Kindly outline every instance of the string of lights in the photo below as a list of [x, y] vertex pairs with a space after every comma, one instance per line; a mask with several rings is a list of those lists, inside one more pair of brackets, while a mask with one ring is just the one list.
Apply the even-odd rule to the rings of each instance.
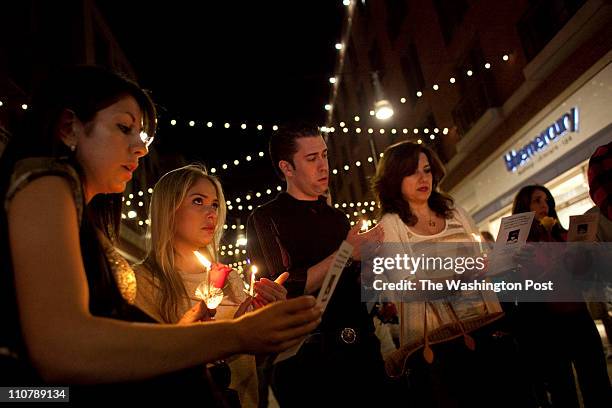
[[388, 132], [392, 134], [402, 133], [407, 134], [411, 133], [417, 135], [421, 134], [428, 135], [431, 133], [432, 135], [441, 133], [446, 136], [449, 132], [449, 128], [446, 127], [441, 129], [435, 127], [430, 130], [429, 128], [383, 128], [375, 128], [371, 127], [363, 128], [359, 127], [351, 128], [346, 125], [346, 122], [341, 122], [339, 122], [339, 128], [332, 126], [329, 127], [325, 126], [321, 127], [321, 131], [325, 133], [333, 133], [337, 131], [339, 133], [347, 133], [352, 132], [357, 134], [366, 133], [371, 134], [375, 133], [384, 134]]
[[[235, 249], [228, 249], [227, 251], [227, 255], [230, 256], [234, 255], [235, 254], [237, 255], [241, 254], [245, 254], [247, 253], [246, 249], [241, 249], [237, 248]], [[223, 249], [220, 253], [221, 256], [225, 256], [226, 253]]]
[[[127, 213], [122, 213], [122, 219], [134, 220], [140, 226], [149, 225], [150, 221], [145, 217], [144, 219], [138, 218], [138, 211], [141, 209], [146, 209], [148, 205], [147, 198], [144, 191], [139, 191], [122, 198], [125, 206], [129, 207]], [[269, 188], [263, 192], [257, 192], [253, 194], [248, 194], [243, 197], [237, 197], [232, 200], [226, 200], [228, 210], [233, 211], [252, 211], [255, 204], [255, 198], [259, 198], [272, 194], [273, 190]], [[360, 202], [338, 203], [334, 204], [334, 208], [350, 208], [357, 207], [362, 214], [368, 211], [364, 211], [368, 206], [368, 202]], [[223, 229], [240, 230], [244, 229], [244, 225], [240, 224], [225, 224]], [[374, 211], [375, 202], [373, 200], [368, 207], [370, 212]], [[350, 171], [350, 166], [345, 164], [344, 171]], [[339, 174], [337, 169], [334, 169], [330, 172], [335, 175]], [[360, 161], [356, 161], [354, 165], [358, 167], [362, 165]], [[276, 191], [282, 191], [282, 187], [278, 184]], [[153, 189], [148, 188], [147, 192], [152, 195]], [[370, 156], [367, 161], [373, 163]], [[381, 152], [380, 157], [384, 156]]]
[[[237, 197], [232, 200], [227, 200], [226, 202], [228, 210], [233, 210], [235, 205], [237, 210], [241, 211], [245, 209], [250, 211], [254, 208], [250, 203], [255, 201], [254, 197], [257, 198], [266, 197], [263, 195], [271, 195], [273, 191], [273, 188], [268, 188], [263, 192], [259, 192], [246, 194], [244, 197]], [[274, 189], [279, 192], [282, 191], [282, 186], [278, 185]]]
[[[145, 217], [141, 219], [138, 215], [139, 210], [148, 208], [148, 199], [142, 190], [137, 192], [131, 193], [123, 197], [124, 204], [127, 208], [128, 212], [121, 215], [123, 219], [133, 220], [140, 226], [149, 225], [150, 221]], [[282, 191], [282, 186], [278, 185], [274, 188], [269, 188], [264, 191], [246, 194], [247, 195], [226, 200], [227, 209], [230, 211], [252, 211], [258, 202], [260, 198], [270, 196], [275, 190], [279, 192]], [[363, 162], [359, 160], [345, 165], [340, 169], [333, 168], [330, 172], [333, 175], [338, 175], [342, 172], [346, 173], [350, 173], [354, 167], [364, 166], [366, 162], [374, 165], [373, 157], [370, 156]], [[367, 203], [356, 202], [358, 203], [349, 202], [351, 203], [338, 203], [334, 204], [334, 208], [349, 208], [362, 206], [366, 209]], [[243, 229], [245, 225], [235, 224], [228, 224], [224, 225], [224, 230], [233, 229]], [[147, 188], [148, 195], [152, 194], [153, 188]], [[372, 201], [370, 211], [374, 211], [373, 206], [376, 204]], [[378, 155], [383, 158], [383, 152]], [[364, 213], [363, 209], [359, 209], [361, 213]]]
[[[436, 134], [441, 133], [445, 136], [449, 132], [448, 128], [439, 129], [437, 127], [430, 130], [429, 128], [407, 128], [365, 127], [363, 128], [358, 126], [351, 128], [346, 124], [350, 121], [340, 121], [338, 130], [335, 126], [324, 126], [320, 127], [321, 132], [328, 134], [338, 132], [359, 134], [364, 133], [372, 134], [375, 133], [384, 134], [388, 132], [392, 134], [402, 133], [407, 134], [412, 133], [416, 135], [421, 134], [429, 135], [430, 139], [434, 140]], [[237, 158], [215, 166], [211, 166], [210, 171], [213, 174], [232, 168], [232, 164], [237, 167], [242, 163], [241, 158]], [[262, 151], [247, 154], [244, 158], [244, 162], [250, 162], [258, 158], [263, 158], [267, 155]], [[188, 123], [191, 128], [205, 122], [190, 120]], [[353, 118], [353, 122], [360, 122], [360, 117], [356, 114]], [[213, 128], [213, 121], [206, 122], [206, 127]], [[230, 122], [226, 122], [223, 128], [227, 129], [231, 128]], [[177, 125], [177, 120], [174, 119], [169, 121], [172, 126]], [[22, 109], [26, 110], [29, 108], [27, 104], [22, 104]], [[240, 127], [246, 130], [246, 123], [241, 123]], [[278, 126], [276, 125], [272, 126], [273, 131], [278, 131]], [[262, 130], [264, 125], [257, 125], [257, 130]], [[5, 106], [4, 102], [0, 100], [0, 107]], [[405, 103], [406, 98], [401, 98], [402, 103]], [[373, 109], [369, 115], [374, 115]]]
[[[122, 218], [127, 219], [134, 220], [139, 226], [150, 225], [149, 219], [142, 219], [138, 218], [136, 211], [131, 210], [126, 214], [122, 214]], [[351, 213], [344, 214], [349, 220], [353, 217], [361, 220], [364, 214], [373, 212], [377, 209], [375, 207], [371, 207], [367, 208], [365, 207]], [[244, 224], [225, 224], [223, 227], [224, 230], [229, 231], [243, 231], [245, 228]], [[351, 221], [351, 226], [355, 225], [356, 221]], [[375, 219], [372, 223], [376, 224]], [[338, 208], [337, 204], [333, 205]]]
[[[451, 76], [440, 81], [427, 85], [415, 92], [415, 96], [418, 98], [422, 98], [426, 92], [434, 94], [442, 89], [445, 84], [449, 88], [457, 84], [457, 76]], [[511, 59], [511, 53], [507, 52], [496, 56], [491, 60], [501, 61], [501, 64], [508, 63]], [[471, 67], [460, 73], [469, 79], [474, 76], [476, 70], [481, 67]], [[339, 83], [337, 75], [329, 78], [329, 82], [334, 88], [338, 86]], [[486, 71], [493, 69], [493, 65], [490, 61], [486, 61], [482, 66]], [[342, 52], [345, 47], [343, 43], [336, 43], [335, 46], [336, 50]], [[333, 102], [324, 105], [324, 109], [331, 112], [332, 108]], [[407, 98], [403, 96], [398, 99], [401, 104], [407, 103]], [[375, 115], [374, 111], [370, 111], [371, 116]], [[336, 91], [331, 93], [335, 95]]]
[[[225, 170], [228, 170], [231, 166], [227, 163], [223, 163], [217, 167], [210, 167], [210, 174], [215, 174]], [[264, 158], [266, 154], [262, 151], [260, 151], [256, 154], [248, 154], [244, 157], [246, 162], [251, 162], [255, 158]], [[228, 162], [233, 163], [234, 167], [239, 166], [241, 163], [240, 159], [235, 159]]]
[[[128, 212], [122, 214], [122, 219], [126, 219], [135, 220], [140, 226], [147, 225], [150, 223], [148, 219], [138, 219], [138, 209], [144, 209], [148, 207], [148, 201], [143, 191], [139, 191], [136, 193], [131, 193], [121, 198], [127, 208]], [[265, 190], [266, 191], [247, 194], [243, 197], [237, 197], [232, 200], [227, 200], [226, 202], [228, 211], [252, 211], [255, 204], [255, 198], [267, 197], [273, 193], [272, 187]], [[228, 225], [224, 225], [224, 229], [235, 229], [241, 227], [237, 225]], [[275, 188], [276, 191], [282, 191], [282, 187], [278, 184]], [[148, 188], [149, 195], [153, 193], [153, 188]]]
[[[183, 123], [190, 127], [198, 128], [221, 129], [232, 129], [239, 128], [242, 130], [256, 129], [258, 131], [262, 132], [268, 129], [260, 123], [254, 124], [247, 124], [247, 122], [243, 121], [234, 122], [233, 124], [230, 122], [223, 122], [222, 126], [220, 122], [216, 122], [203, 120], [196, 120], [192, 119], [188, 120], [184, 119], [171, 119], [167, 122], [172, 126], [177, 126]], [[279, 127], [277, 124], [270, 126], [272, 131], [278, 131]]]
[[[25, 103], [21, 103], [17, 102], [18, 105], [20, 105], [20, 108], [25, 111], [29, 109], [29, 105]], [[4, 100], [0, 99], [0, 108], [6, 107], [8, 103], [6, 100]]]
[[[415, 134], [419, 134], [421, 132], [426, 134], [431, 131], [427, 128], [420, 129], [418, 128], [404, 128], [400, 129], [385, 127], [375, 128], [371, 127], [363, 128], [356, 126], [353, 131], [357, 133], [365, 132], [370, 133], [379, 133], [383, 134], [387, 132], [394, 134], [401, 132], [405, 134], [412, 132]], [[341, 130], [334, 127], [323, 126], [319, 127], [321, 131], [327, 133], [333, 133], [337, 130], [346, 133], [350, 132], [350, 128], [346, 125], [351, 123], [349, 120], [339, 121], [339, 126]], [[255, 157], [264, 157], [264, 152], [259, 152], [256, 156], [255, 152], [246, 156], [246, 161], [250, 161]], [[440, 130], [437, 128], [431, 130], [432, 133], [437, 133], [448, 134], [448, 128], [444, 128]], [[195, 126], [203, 121], [194, 121], [193, 120], [188, 122], [191, 127]], [[357, 123], [361, 121], [360, 115], [353, 116], [353, 121]], [[229, 123], [225, 123], [224, 129], [230, 129], [231, 127]], [[231, 160], [228, 162], [236, 164], [239, 159]], [[278, 126], [275, 125], [271, 128], [275, 131], [278, 131]], [[242, 123], [240, 128], [246, 129], [246, 124]], [[212, 127], [213, 122], [208, 122], [207, 127]], [[369, 115], [374, 116], [375, 112], [371, 110]], [[402, 103], [405, 103], [406, 98], [401, 98]], [[257, 125], [258, 131], [263, 125]], [[171, 123], [176, 123], [176, 120], [172, 120]], [[228, 168], [230, 164], [227, 165], [224, 169]]]

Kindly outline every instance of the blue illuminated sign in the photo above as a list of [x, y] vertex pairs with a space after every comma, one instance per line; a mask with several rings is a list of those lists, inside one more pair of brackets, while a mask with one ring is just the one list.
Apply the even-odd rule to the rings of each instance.
[[573, 107], [569, 112], [567, 112], [544, 130], [532, 140], [517, 151], [512, 150], [505, 154], [504, 159], [508, 171], [514, 172], [520, 167], [525, 165], [530, 159], [541, 151], [547, 148], [549, 144], [558, 140], [569, 132], [578, 132], [579, 126], [579, 111], [577, 107]]

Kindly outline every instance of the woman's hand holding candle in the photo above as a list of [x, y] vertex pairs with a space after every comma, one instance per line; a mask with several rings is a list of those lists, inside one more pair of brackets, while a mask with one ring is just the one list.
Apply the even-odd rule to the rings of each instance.
[[193, 307], [185, 313], [177, 323], [180, 325], [206, 321], [212, 320], [215, 315], [216, 311], [215, 309], [208, 309], [204, 301], [200, 301]]
[[[206, 279], [196, 288], [195, 295], [200, 299], [205, 302], [207, 308], [211, 310], [215, 309], [221, 302], [223, 298], [223, 293], [222, 288], [229, 273], [230, 269], [221, 264], [216, 264], [212, 265], [208, 259], [198, 251], [194, 251], [193, 253], [202, 264], [206, 273]], [[212, 274], [215, 273], [214, 282]], [[222, 285], [219, 287], [215, 285]]]

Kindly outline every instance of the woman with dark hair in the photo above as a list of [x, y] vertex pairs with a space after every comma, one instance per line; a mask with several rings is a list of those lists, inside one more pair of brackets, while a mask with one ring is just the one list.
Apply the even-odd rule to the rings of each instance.
[[[67, 70], [50, 78], [33, 98], [27, 125], [9, 144], [0, 164], [0, 191], [5, 209], [0, 213], [1, 243], [1, 311], [5, 317], [0, 339], [0, 372], [3, 385], [31, 385], [39, 383], [85, 385], [124, 383], [132, 398], [179, 397], [189, 393], [199, 399], [211, 399], [211, 392], [202, 391], [202, 363], [214, 361], [232, 354], [279, 351], [295, 344], [318, 324], [319, 312], [313, 309], [314, 298], [304, 298], [274, 304], [232, 321], [196, 323], [185, 326], [150, 324], [153, 320], [133, 306], [136, 290], [134, 272], [112, 246], [118, 237], [122, 193], [141, 157], [146, 155], [155, 131], [155, 109], [147, 94], [133, 82], [102, 68], [85, 66]], [[97, 397], [117, 398], [104, 387], [89, 387], [88, 392], [98, 391]], [[87, 397], [74, 388], [72, 398]]]
[[[446, 194], [437, 190], [438, 185], [445, 174], [444, 167], [435, 153], [425, 146], [409, 142], [401, 142], [387, 148], [379, 165], [373, 185], [380, 204], [380, 215], [391, 214], [397, 214], [403, 222], [418, 231], [430, 234], [439, 232], [445, 224], [444, 220], [453, 217], [454, 200]], [[422, 170], [424, 179], [419, 181], [416, 177], [406, 178], [417, 174], [417, 170]]]
[[[449, 406], [458, 407], [491, 406], [524, 407], [532, 405], [529, 393], [516, 375], [518, 368], [514, 366], [512, 340], [503, 328], [503, 312], [494, 293], [476, 290], [461, 291], [437, 298], [407, 299], [400, 305], [400, 349], [386, 358], [387, 369], [394, 375], [407, 374], [412, 407]], [[475, 242], [476, 227], [467, 213], [455, 204], [451, 197], [437, 189], [445, 173], [443, 165], [432, 150], [420, 144], [404, 141], [387, 148], [377, 169], [373, 187], [380, 205], [381, 221], [385, 232], [383, 252], [388, 251], [393, 258], [400, 250], [413, 258], [446, 247], [444, 243], [466, 243]], [[391, 280], [422, 278], [419, 270], [414, 276], [407, 272]], [[479, 253], [465, 254], [476, 257]]]
[[[518, 344], [525, 361], [530, 366], [526, 373], [531, 376], [541, 406], [564, 407], [580, 407], [575, 385], [574, 370], [575, 370], [585, 407], [607, 407], [611, 405], [610, 384], [602, 344], [596, 327], [584, 302], [549, 302], [547, 303], [533, 303], [503, 304], [504, 308], [508, 314], [517, 335]], [[539, 185], [529, 185], [522, 188], [515, 197], [512, 210], [513, 214], [528, 212], [534, 212], [535, 216], [528, 238], [528, 242], [566, 242], [567, 232], [560, 223], [557, 215], [554, 197], [546, 187]], [[550, 249], [535, 250], [537, 259], [537, 253], [550, 252]], [[537, 270], [546, 270], [548, 265], [543, 265]]]
[[535, 212], [533, 224], [527, 241], [534, 242], [565, 242], [567, 238], [567, 230], [560, 224], [556, 210], [556, 204], [554, 198], [548, 189], [539, 185], [529, 185], [522, 188], [516, 196], [513, 203], [512, 214], [516, 214], [526, 212]]

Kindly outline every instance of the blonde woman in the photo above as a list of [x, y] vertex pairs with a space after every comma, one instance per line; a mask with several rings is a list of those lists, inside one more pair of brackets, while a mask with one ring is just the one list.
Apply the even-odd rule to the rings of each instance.
[[[223, 289], [224, 297], [217, 310], [216, 319], [230, 319], [243, 312], [252, 300], [245, 294], [243, 281], [237, 272], [222, 264], [217, 262], [217, 253], [226, 215], [225, 201], [221, 185], [217, 179], [207, 174], [204, 168], [196, 165], [189, 165], [171, 171], [163, 176], [154, 187], [150, 208], [151, 228], [150, 250], [144, 261], [135, 267], [137, 287], [136, 305], [158, 321], [166, 323], [190, 323], [211, 318], [205, 304], [195, 296], [196, 288], [206, 277], [203, 267], [194, 254], [195, 249], [212, 262], [210, 276], [222, 277], [227, 276]], [[231, 388], [238, 391], [243, 406], [255, 406], [257, 402], [257, 382], [254, 356], [242, 355], [229, 360], [232, 376]], [[255, 284], [256, 297], [253, 303], [256, 308], [273, 301], [286, 299], [286, 290], [280, 285], [265, 278]]]

